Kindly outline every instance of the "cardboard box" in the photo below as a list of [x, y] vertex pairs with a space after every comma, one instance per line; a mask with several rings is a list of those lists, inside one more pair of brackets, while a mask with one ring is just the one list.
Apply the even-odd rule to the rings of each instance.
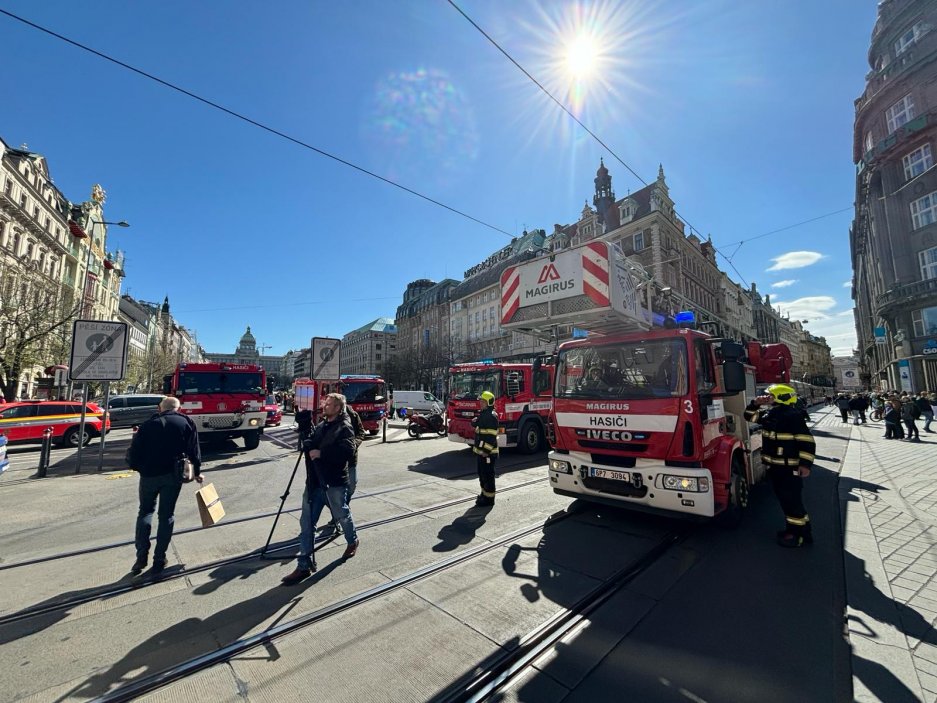
[[224, 517], [225, 513], [224, 509], [213, 484], [208, 484], [197, 491], [196, 496], [200, 516], [203, 527], [211, 526], [217, 523]]

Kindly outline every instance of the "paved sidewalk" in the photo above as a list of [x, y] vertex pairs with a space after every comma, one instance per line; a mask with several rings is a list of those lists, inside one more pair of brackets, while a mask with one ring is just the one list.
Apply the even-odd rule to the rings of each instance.
[[[854, 697], [856, 701], [937, 701], [937, 553], [937, 434], [921, 433], [922, 443], [884, 439], [884, 423], [850, 426], [851, 432], [839, 484], [843, 529], [847, 608], [847, 630], [852, 650]], [[819, 421], [816, 428], [842, 426], [838, 414], [831, 412]]]

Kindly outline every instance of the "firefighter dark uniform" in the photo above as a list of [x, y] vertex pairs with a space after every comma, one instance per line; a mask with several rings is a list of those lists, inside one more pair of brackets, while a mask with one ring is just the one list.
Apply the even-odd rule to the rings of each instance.
[[476, 464], [481, 488], [481, 492], [476, 501], [476, 506], [493, 506], [496, 493], [495, 482], [495, 464], [498, 453], [498, 418], [493, 408], [494, 396], [490, 391], [484, 391], [480, 397], [484, 404], [480, 414], [473, 422], [475, 433], [473, 451], [476, 455]]
[[786, 527], [777, 534], [778, 544], [787, 547], [800, 547], [813, 542], [810, 520], [803, 503], [801, 468], [811, 468], [815, 459], [815, 441], [807, 427], [804, 412], [796, 407], [797, 396], [793, 388], [783, 384], [774, 384], [767, 389], [767, 393], [773, 397], [775, 402], [770, 408], [762, 409], [754, 402], [750, 403], [744, 412], [746, 420], [760, 424], [763, 430], [762, 462], [768, 466], [768, 474], [786, 519]]

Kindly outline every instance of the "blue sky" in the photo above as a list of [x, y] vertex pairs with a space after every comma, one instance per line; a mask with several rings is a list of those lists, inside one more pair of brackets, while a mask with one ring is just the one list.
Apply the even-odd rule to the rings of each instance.
[[[275, 355], [307, 345], [312, 336], [339, 336], [379, 316], [393, 316], [408, 281], [456, 277], [510, 241], [507, 233], [574, 222], [593, 193], [595, 169], [603, 156], [619, 199], [643, 183], [574, 123], [445, 0], [269, 3], [243, 1], [137, 3], [0, 0], [7, 10], [504, 230], [485, 227], [0, 15], [0, 55], [4, 69], [0, 137], [45, 155], [57, 186], [73, 201], [86, 200], [94, 182], [107, 189], [106, 217], [130, 221], [132, 229], [111, 228], [109, 248], [127, 252], [125, 292], [145, 301], [169, 297], [173, 314], [209, 352], [233, 351], [246, 325]], [[851, 207], [855, 184], [852, 157], [853, 100], [863, 91], [875, 0], [628, 0], [593, 3], [459, 0], [458, 5], [528, 71], [562, 100], [634, 171], [650, 183], [662, 163], [679, 215], [732, 259], [736, 272], [720, 257], [719, 264], [735, 281], [754, 282], [843, 355], [854, 345], [848, 240], [850, 209], [737, 247], [733, 243]], [[591, 56], [591, 71], [568, 57]]]

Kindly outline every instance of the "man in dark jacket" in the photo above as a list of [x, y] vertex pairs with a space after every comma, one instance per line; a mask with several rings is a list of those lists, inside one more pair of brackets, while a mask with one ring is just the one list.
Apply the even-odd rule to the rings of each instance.
[[484, 391], [479, 395], [483, 406], [478, 417], [473, 420], [475, 431], [473, 451], [476, 455], [476, 464], [481, 488], [481, 492], [476, 501], [477, 506], [485, 507], [494, 505], [496, 492], [495, 481], [495, 463], [499, 450], [497, 441], [499, 432], [499, 426], [498, 417], [494, 410], [494, 394], [489, 391]]
[[311, 437], [302, 444], [306, 459], [307, 478], [301, 515], [300, 551], [296, 569], [281, 580], [286, 585], [294, 585], [309, 577], [316, 569], [314, 557], [315, 526], [326, 504], [338, 519], [344, 533], [347, 545], [342, 557], [346, 559], [355, 556], [359, 544], [353, 519], [348, 506], [348, 466], [354, 455], [355, 449], [354, 433], [348, 416], [345, 412], [345, 396], [331, 392], [325, 398], [323, 406], [323, 421], [317, 425]]
[[[352, 459], [349, 463], [348, 470], [348, 493], [347, 498], [349, 503], [356, 489], [357, 481], [358, 449], [366, 437], [366, 433], [359, 415], [351, 406], [346, 403], [345, 411], [348, 417], [349, 422], [353, 429], [355, 441], [355, 450]], [[333, 514], [332, 519], [329, 523], [322, 528], [321, 534], [331, 536], [339, 527], [339, 517]]]
[[[761, 424], [763, 440], [761, 459], [768, 467], [768, 475], [785, 516], [786, 528], [777, 533], [778, 544], [785, 547], [799, 547], [813, 542], [810, 521], [802, 500], [802, 480], [810, 475], [815, 456], [815, 441], [806, 425], [802, 412], [795, 408], [797, 398], [795, 390], [786, 384], [773, 384], [766, 389], [766, 395], [757, 397], [750, 402], [744, 413], [746, 421]], [[771, 407], [763, 410], [759, 406], [771, 403]]]
[[158, 524], [152, 571], [153, 578], [161, 576], [166, 564], [166, 555], [173, 531], [175, 506], [182, 487], [182, 475], [177, 469], [178, 460], [184, 456], [192, 462], [196, 482], [202, 483], [201, 460], [196, 426], [191, 419], [179, 413], [180, 401], [173, 397], [166, 397], [159, 404], [160, 412], [142, 425], [134, 437], [129, 452], [129, 465], [140, 474], [139, 497], [139, 510], [135, 529], [136, 560], [130, 571], [135, 575], [143, 571], [148, 562], [152, 519], [158, 499]]

